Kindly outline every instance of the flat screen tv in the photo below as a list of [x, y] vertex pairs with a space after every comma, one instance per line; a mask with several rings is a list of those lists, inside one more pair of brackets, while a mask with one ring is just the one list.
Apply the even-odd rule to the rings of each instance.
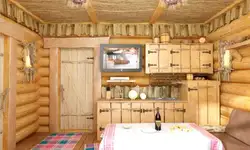
[[100, 53], [101, 58], [100, 61], [101, 68], [102, 72], [140, 72], [142, 68], [142, 45], [136, 44], [101, 44], [100, 47], [101, 52]]

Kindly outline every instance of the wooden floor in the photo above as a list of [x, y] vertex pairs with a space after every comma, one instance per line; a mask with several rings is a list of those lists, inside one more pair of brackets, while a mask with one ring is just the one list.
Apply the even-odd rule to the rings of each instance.
[[[43, 139], [49, 135], [49, 133], [37, 133], [33, 134], [27, 138], [18, 143], [17, 142], [16, 150], [29, 150], [37, 144], [39, 144]], [[84, 144], [98, 143], [96, 136], [96, 133], [85, 133], [74, 149], [75, 150], [83, 150], [84, 146]]]

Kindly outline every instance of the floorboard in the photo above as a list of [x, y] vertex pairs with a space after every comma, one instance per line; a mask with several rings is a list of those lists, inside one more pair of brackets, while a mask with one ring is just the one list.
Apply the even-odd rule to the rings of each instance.
[[[37, 144], [38, 144], [45, 138], [50, 134], [48, 133], [35, 133], [23, 140], [18, 143], [17, 142], [16, 150], [29, 150]], [[97, 141], [96, 134], [97, 133], [86, 133], [81, 137], [80, 141], [79, 141], [74, 149], [75, 150], [83, 150], [84, 146], [84, 144], [88, 144], [95, 143]]]

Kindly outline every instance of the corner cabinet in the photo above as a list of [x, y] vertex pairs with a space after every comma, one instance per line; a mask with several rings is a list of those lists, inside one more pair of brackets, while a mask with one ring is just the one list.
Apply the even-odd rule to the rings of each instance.
[[209, 43], [205, 43], [207, 44], [146, 44], [145, 61], [146, 59], [145, 66], [145, 70], [147, 74], [154, 73], [203, 73], [212, 74], [213, 72], [213, 44]]
[[104, 130], [106, 125], [112, 123], [153, 123], [156, 112], [156, 108], [159, 107], [161, 116], [162, 122], [170, 123], [189, 122], [195, 123], [201, 125], [220, 125], [220, 118], [219, 87], [219, 82], [217, 81], [202, 80], [198, 81], [195, 80], [191, 81], [183, 81], [184, 86], [182, 93], [181, 100], [101, 100], [97, 101], [97, 137], [100, 141], [100, 136]]

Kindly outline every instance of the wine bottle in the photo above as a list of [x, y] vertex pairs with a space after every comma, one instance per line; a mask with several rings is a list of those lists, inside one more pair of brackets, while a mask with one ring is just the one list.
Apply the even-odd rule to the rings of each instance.
[[157, 107], [157, 112], [155, 116], [155, 130], [160, 131], [161, 129], [161, 116], [159, 112], [159, 107]]

